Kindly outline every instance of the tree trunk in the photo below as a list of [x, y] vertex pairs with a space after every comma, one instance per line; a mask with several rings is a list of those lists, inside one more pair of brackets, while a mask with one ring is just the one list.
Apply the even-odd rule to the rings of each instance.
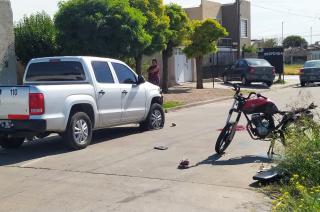
[[139, 55], [135, 57], [136, 69], [137, 70], [135, 70], [138, 75], [142, 75], [142, 60], [143, 56], [141, 55]]
[[203, 89], [203, 78], [202, 67], [203, 57], [201, 56], [202, 57], [197, 57], [196, 60], [197, 77], [197, 84], [196, 88], [199, 89]]
[[166, 50], [163, 50], [162, 53], [163, 67], [162, 84], [162, 89], [163, 93], [168, 93], [168, 77], [169, 79], [168, 63], [169, 57]]

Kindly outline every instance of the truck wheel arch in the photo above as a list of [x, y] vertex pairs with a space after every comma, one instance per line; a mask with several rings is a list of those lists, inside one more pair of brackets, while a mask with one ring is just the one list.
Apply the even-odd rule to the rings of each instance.
[[163, 105], [163, 101], [162, 97], [158, 96], [154, 97], [153, 96], [150, 106], [155, 103], [162, 105]]
[[89, 117], [92, 123], [92, 124], [94, 128], [95, 120], [95, 113], [92, 105], [87, 103], [82, 103], [84, 104], [76, 104], [72, 106], [69, 114], [68, 120], [77, 112], [82, 112], [86, 113]]

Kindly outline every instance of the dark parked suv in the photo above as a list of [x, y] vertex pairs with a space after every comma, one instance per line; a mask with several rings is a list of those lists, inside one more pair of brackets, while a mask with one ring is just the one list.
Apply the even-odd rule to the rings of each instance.
[[307, 83], [320, 82], [320, 60], [310, 60], [312, 61], [307, 61], [304, 65], [304, 66], [300, 71], [300, 83], [303, 88]]
[[237, 61], [236, 60], [235, 64], [229, 67], [224, 71], [223, 76], [223, 80], [225, 84], [229, 81], [241, 81], [243, 85], [248, 85], [252, 82], [261, 82], [266, 83], [269, 87], [272, 86], [273, 82], [275, 78], [275, 68], [267, 61], [263, 59], [241, 59]]

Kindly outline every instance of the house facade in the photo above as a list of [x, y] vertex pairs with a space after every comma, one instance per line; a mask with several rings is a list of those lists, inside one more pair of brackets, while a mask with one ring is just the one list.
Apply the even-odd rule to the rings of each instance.
[[316, 42], [316, 43], [311, 45], [308, 47], [308, 51], [309, 51], [311, 55], [311, 59], [314, 60], [320, 60], [320, 42]]
[[240, 50], [243, 46], [247, 46], [251, 45], [251, 6], [250, 1], [242, 0], [240, 6], [240, 27], [238, 23], [237, 3], [226, 4], [222, 4], [218, 2], [214, 1], [206, 0], [202, 0], [200, 5], [196, 7], [189, 8], [185, 8], [185, 10], [191, 20], [205, 20], [209, 18], [216, 20], [229, 32], [228, 36], [219, 40], [217, 44], [219, 49], [217, 53], [208, 55], [204, 59], [204, 78], [211, 78], [213, 74], [217, 77], [222, 70], [228, 65], [232, 64], [237, 58], [238, 37], [240, 29], [240, 33], [241, 37], [240, 42]]
[[239, 27], [241, 32], [241, 36], [240, 47], [243, 47], [245, 45], [249, 46], [251, 43], [251, 6], [250, 2], [245, 0], [241, 1], [240, 12], [241, 21], [241, 26], [238, 26], [237, 11], [237, 3], [227, 4], [222, 4], [218, 2], [207, 0], [202, 0], [201, 4], [197, 7], [189, 8], [185, 8], [185, 10], [191, 20], [204, 20], [209, 18], [217, 20], [229, 33], [229, 36], [225, 39], [230, 39], [232, 47], [236, 47], [238, 38]]
[[[239, 29], [240, 29], [241, 36], [240, 47], [245, 45], [249, 46], [251, 43], [251, 6], [249, 1], [243, 0], [241, 2], [240, 10], [241, 20], [241, 26], [238, 26], [237, 11], [237, 3], [229, 4], [222, 4], [216, 1], [202, 0], [200, 6], [189, 8], [184, 8], [186, 12], [191, 20], [198, 20], [215, 19], [229, 32], [229, 36], [221, 39], [217, 43], [219, 51], [216, 53], [205, 56], [203, 61], [205, 68], [205, 76], [211, 77], [212, 68], [209, 67], [216, 66], [215, 71], [219, 73], [220, 69], [223, 70], [225, 66], [232, 64], [237, 58], [237, 45]], [[173, 56], [169, 59], [169, 84], [172, 85], [196, 80], [196, 67], [194, 59], [188, 59], [183, 53], [183, 47], [175, 48]], [[161, 67], [162, 64], [161, 55], [159, 54], [152, 56], [158, 59]], [[150, 61], [151, 57], [145, 57], [144, 63]]]

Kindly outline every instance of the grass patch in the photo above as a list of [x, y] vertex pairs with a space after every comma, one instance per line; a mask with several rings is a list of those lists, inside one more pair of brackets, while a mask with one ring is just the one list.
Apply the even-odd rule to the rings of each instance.
[[284, 74], [287, 75], [298, 75], [300, 74], [300, 70], [303, 66], [303, 64], [285, 64], [284, 69]]
[[273, 203], [273, 211], [320, 211], [320, 124], [310, 120], [308, 121], [302, 121], [290, 127], [286, 134], [286, 144], [287, 144], [284, 155], [284, 159], [278, 162], [278, 169], [286, 175], [280, 184], [274, 185], [271, 187], [273, 191], [268, 190], [267, 193], [272, 194], [276, 194]]
[[283, 79], [279, 79], [275, 81], [274, 84], [283, 84], [281, 85], [286, 84], [286, 80], [285, 82]]
[[164, 109], [169, 109], [174, 108], [180, 106], [184, 105], [183, 104], [182, 102], [174, 101], [167, 101], [166, 103], [165, 101], [163, 105]]

